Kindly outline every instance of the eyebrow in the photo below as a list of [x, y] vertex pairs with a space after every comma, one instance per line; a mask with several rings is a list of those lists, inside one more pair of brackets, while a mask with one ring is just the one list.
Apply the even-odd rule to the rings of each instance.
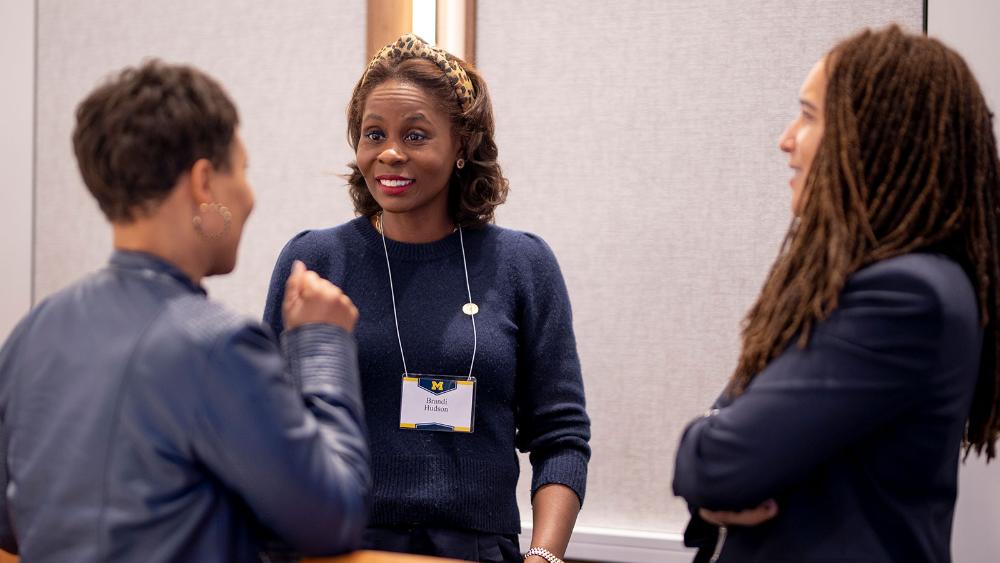
[[[418, 112], [403, 119], [408, 122], [417, 121], [422, 121], [431, 122], [422, 112]], [[383, 121], [385, 120], [382, 116], [378, 114], [371, 113], [364, 116], [363, 120], [370, 120]]]
[[800, 98], [800, 104], [814, 111], [818, 111], [818, 107], [813, 103], [807, 100]]

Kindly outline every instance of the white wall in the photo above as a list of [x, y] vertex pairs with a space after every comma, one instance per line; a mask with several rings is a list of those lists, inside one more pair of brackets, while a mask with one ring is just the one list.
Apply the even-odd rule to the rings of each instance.
[[[994, 114], [1000, 111], [1000, 66], [997, 61], [1000, 50], [1000, 36], [997, 31], [1000, 20], [1000, 3], [996, 0], [928, 0], [928, 34], [942, 40], [961, 53], [975, 74]], [[995, 460], [987, 466], [981, 459], [971, 458], [961, 468], [953, 538], [953, 554], [955, 563], [976, 563], [1000, 560], [1000, 460]], [[1000, 117], [995, 120], [996, 133], [1000, 137]]]
[[[68, 143], [74, 104], [107, 72], [151, 54], [197, 63], [221, 78], [241, 106], [259, 203], [248, 229], [237, 274], [212, 285], [214, 295], [249, 313], [258, 314], [268, 271], [280, 244], [299, 228], [334, 224], [351, 216], [338, 174], [350, 157], [343, 135], [343, 108], [363, 59], [364, 13], [360, 1], [329, 6], [319, 0], [303, 3], [290, 13], [261, 2], [255, 10], [212, 8], [191, 0], [169, 10], [160, 2], [93, 1], [85, 5], [39, 0], [39, 91], [35, 95], [35, 1], [1, 0], [0, 5], [0, 132], [0, 207], [5, 215], [0, 250], [5, 273], [0, 299], [0, 339], [29, 306], [32, 283], [32, 149], [39, 138], [39, 235], [35, 289], [39, 298], [103, 262], [108, 251], [106, 228], [78, 179]], [[587, 113], [556, 107], [542, 111], [540, 93], [520, 99], [514, 91], [538, 83], [516, 75], [517, 67], [545, 70], [550, 63], [487, 49], [491, 33], [497, 47], [529, 31], [542, 36], [562, 26], [582, 30], [580, 18], [606, 32], [601, 38], [571, 37], [566, 43], [589, 51], [652, 26], [649, 13], [668, 3], [642, 2], [603, 16], [577, 12], [535, 19], [526, 29], [499, 24], [500, 15], [524, 19], [518, 3], [479, 3], [480, 61], [496, 97], [502, 159], [514, 182], [510, 203], [501, 211], [501, 222], [540, 232], [552, 243], [566, 267], [582, 341], [599, 337], [609, 329], [586, 303], [606, 296], [613, 307], [605, 317], [615, 326], [641, 321], [656, 327], [650, 312], [621, 305], [621, 286], [590, 284], [580, 264], [600, 262], [603, 270], [624, 270], [621, 261], [637, 259], [639, 275], [623, 286], [627, 296], [636, 293], [639, 283], [657, 283], [660, 267], [668, 272], [703, 258], [705, 244], [725, 244], [739, 250], [714, 257], [720, 268], [736, 262], [762, 275], [774, 252], [767, 242], [782, 230], [783, 212], [781, 182], [716, 185], [727, 178], [708, 160], [749, 162], [735, 173], [767, 180], [783, 173], [773, 141], [795, 103], [794, 91], [813, 58], [863, 22], [877, 23], [891, 15], [891, 7], [857, 21], [840, 19], [823, 29], [823, 40], [801, 36], [738, 35], [751, 30], [737, 17], [720, 19], [706, 34], [738, 54], [766, 41], [774, 41], [773, 59], [708, 62], [702, 71], [736, 69], [741, 77], [775, 64], [781, 76], [758, 82], [741, 105], [719, 105], [712, 90], [662, 112], [624, 121], [602, 119], [608, 109], [635, 109], [637, 91], [627, 75], [614, 82], [603, 68], [571, 69], [557, 64], [551, 73], [557, 93], [582, 104]], [[685, 556], [660, 550], [678, 531], [683, 516], [663, 489], [641, 498], [617, 499], [612, 483], [621, 476], [661, 488], [669, 483], [670, 452], [646, 450], [646, 438], [614, 435], [615, 424], [635, 411], [613, 400], [605, 412], [600, 379], [642, 372], [630, 360], [606, 370], [608, 358], [584, 350], [595, 429], [595, 478], [583, 516], [578, 556], [630, 552], [632, 561], [685, 560]], [[700, 328], [716, 335], [713, 340], [686, 336], [669, 343], [650, 338], [632, 340], [634, 350], [668, 348], [696, 355], [641, 392], [657, 404], [675, 405], [681, 397], [693, 413], [715, 393], [733, 359], [737, 322], [760, 280], [750, 273], [721, 281], [704, 272], [683, 283], [711, 289], [728, 310]], [[668, 209], [621, 209], [612, 195], [642, 169], [672, 176], [687, 159], [707, 160], [697, 181], [709, 191], [694, 200], [703, 206], [691, 224], [742, 212], [748, 204], [758, 219], [748, 232], [734, 227], [702, 236], [656, 220], [682, 207], [669, 192], [658, 194]], [[1000, 110], [1000, 69], [995, 62], [1000, 40], [989, 28], [1000, 20], [1000, 4], [994, 0], [929, 0], [930, 33], [948, 41], [968, 58], [995, 110]], [[955, 563], [992, 561], [1000, 549], [1000, 465], [973, 461], [963, 468], [954, 539]], [[627, 159], [585, 152], [604, 134], [655, 139], [666, 133], [686, 136], [692, 152], [672, 160], [657, 154], [663, 144], [628, 151]], [[750, 122], [752, 140], [711, 148], [718, 141], [695, 117], [715, 114], [730, 127]], [[594, 169], [616, 167], [585, 199], [574, 190], [591, 179], [571, 162], [582, 162]], [[670, 303], [686, 322], [700, 318], [689, 302]], [[803, 8], [795, 10], [804, 30], [815, 26], [815, 13]], [[634, 242], [631, 247], [595, 242], [596, 233]], [[693, 375], [706, 379], [684, 390], [675, 380]], [[688, 17], [703, 2], [672, 3]], [[33, 130], [32, 117], [35, 98], [46, 116]], [[674, 441], [676, 427], [658, 428], [662, 443]], [[719, 51], [686, 46], [690, 59]], [[176, 18], [182, 13], [202, 13], [204, 24]], [[626, 530], [610, 545], [605, 533], [611, 526]], [[664, 96], [668, 82], [637, 93]], [[758, 12], [788, 4], [772, 1], [754, 5]], [[783, 18], [777, 13], [764, 18], [764, 25], [778, 26]], [[597, 119], [567, 127], [567, 121], [580, 115]], [[678, 20], [664, 28], [673, 34], [684, 29]], [[536, 160], [551, 174], [532, 173]], [[823, 3], [821, 10], [836, 10], [839, 3]], [[655, 122], [665, 126], [659, 131], [645, 131]], [[741, 204], [743, 190], [757, 190]], [[668, 246], [674, 262], [662, 258]], [[765, 110], [744, 114], [749, 106]]]
[[3, 215], [3, 234], [0, 238], [0, 262], [3, 266], [3, 281], [0, 287], [0, 343], [5, 339], [20, 317], [26, 313], [31, 304], [33, 211], [32, 207], [33, 177], [35, 30], [35, 5], [33, 0], [3, 0], [0, 4], [0, 72], [4, 85], [0, 90], [0, 209]]
[[229, 90], [241, 113], [241, 131], [249, 156], [248, 176], [258, 202], [243, 234], [236, 272], [206, 283], [212, 296], [237, 310], [259, 318], [271, 270], [282, 245], [300, 230], [337, 224], [354, 217], [344, 182], [339, 176], [353, 156], [346, 140], [346, 105], [365, 62], [365, 1], [304, 0], [293, 3], [231, 0], [89, 0], [85, 2], [38, 0], [38, 37], [36, 202], [35, 295], [38, 300], [105, 263], [111, 251], [110, 229], [80, 179], [70, 142], [75, 105], [109, 73], [153, 55], [169, 62], [193, 64], [217, 78]]
[[[810, 67], [839, 40], [865, 26], [882, 26], [894, 20], [911, 31], [920, 32], [924, 7], [919, 0], [706, 2], [702, 0], [541, 2], [511, 0], [478, 3], [477, 61], [493, 94], [501, 161], [511, 181], [510, 201], [498, 211], [499, 223], [539, 233], [555, 249], [570, 289], [593, 429], [593, 450], [587, 498], [578, 523], [590, 540], [586, 552], [570, 550], [573, 557], [607, 557], [594, 553], [598, 537], [617, 536], [637, 549], [634, 557], [619, 549], [620, 561], [666, 561], [667, 554], [638, 554], [657, 541], [668, 550], [688, 520], [687, 508], [671, 491], [674, 452], [683, 426], [711, 404], [732, 372], [738, 356], [740, 322], [756, 296], [790, 221], [787, 157], [777, 148], [777, 137], [798, 110], [798, 89]], [[526, 486], [521, 489], [522, 516], [530, 520]], [[529, 482], [526, 462], [521, 483]]]

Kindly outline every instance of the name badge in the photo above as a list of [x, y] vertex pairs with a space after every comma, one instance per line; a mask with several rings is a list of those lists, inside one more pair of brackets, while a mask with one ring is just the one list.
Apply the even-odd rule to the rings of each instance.
[[474, 429], [474, 415], [476, 379], [467, 377], [412, 374], [402, 376], [402, 391], [400, 421], [400, 428], [407, 429], [471, 433]]

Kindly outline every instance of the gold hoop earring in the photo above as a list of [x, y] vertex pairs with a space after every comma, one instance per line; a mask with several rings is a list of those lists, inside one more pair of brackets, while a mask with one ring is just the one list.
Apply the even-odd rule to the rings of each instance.
[[199, 209], [200, 213], [206, 213], [211, 210], [219, 214], [223, 221], [223, 226], [217, 233], [205, 233], [203, 226], [204, 221], [200, 215], [195, 215], [192, 219], [192, 223], [194, 228], [199, 235], [206, 239], [211, 240], [219, 239], [228, 231], [231, 221], [231, 211], [221, 203], [204, 203], [200, 204]]
[[459, 169], [463, 169], [465, 165], [465, 160], [461, 158], [459, 158], [456, 162], [456, 167]]

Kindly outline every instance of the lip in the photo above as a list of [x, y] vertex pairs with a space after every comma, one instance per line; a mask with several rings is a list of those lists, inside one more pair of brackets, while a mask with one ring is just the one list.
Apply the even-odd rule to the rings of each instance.
[[409, 190], [415, 183], [415, 179], [397, 175], [380, 175], [375, 177], [377, 183], [379, 188], [384, 194], [392, 196], [400, 195]]
[[789, 178], [788, 183], [790, 187], [794, 190], [795, 188], [795, 182], [797, 177], [798, 179], [801, 170], [797, 167], [789, 164], [789, 168], [793, 171], [793, 175]]

